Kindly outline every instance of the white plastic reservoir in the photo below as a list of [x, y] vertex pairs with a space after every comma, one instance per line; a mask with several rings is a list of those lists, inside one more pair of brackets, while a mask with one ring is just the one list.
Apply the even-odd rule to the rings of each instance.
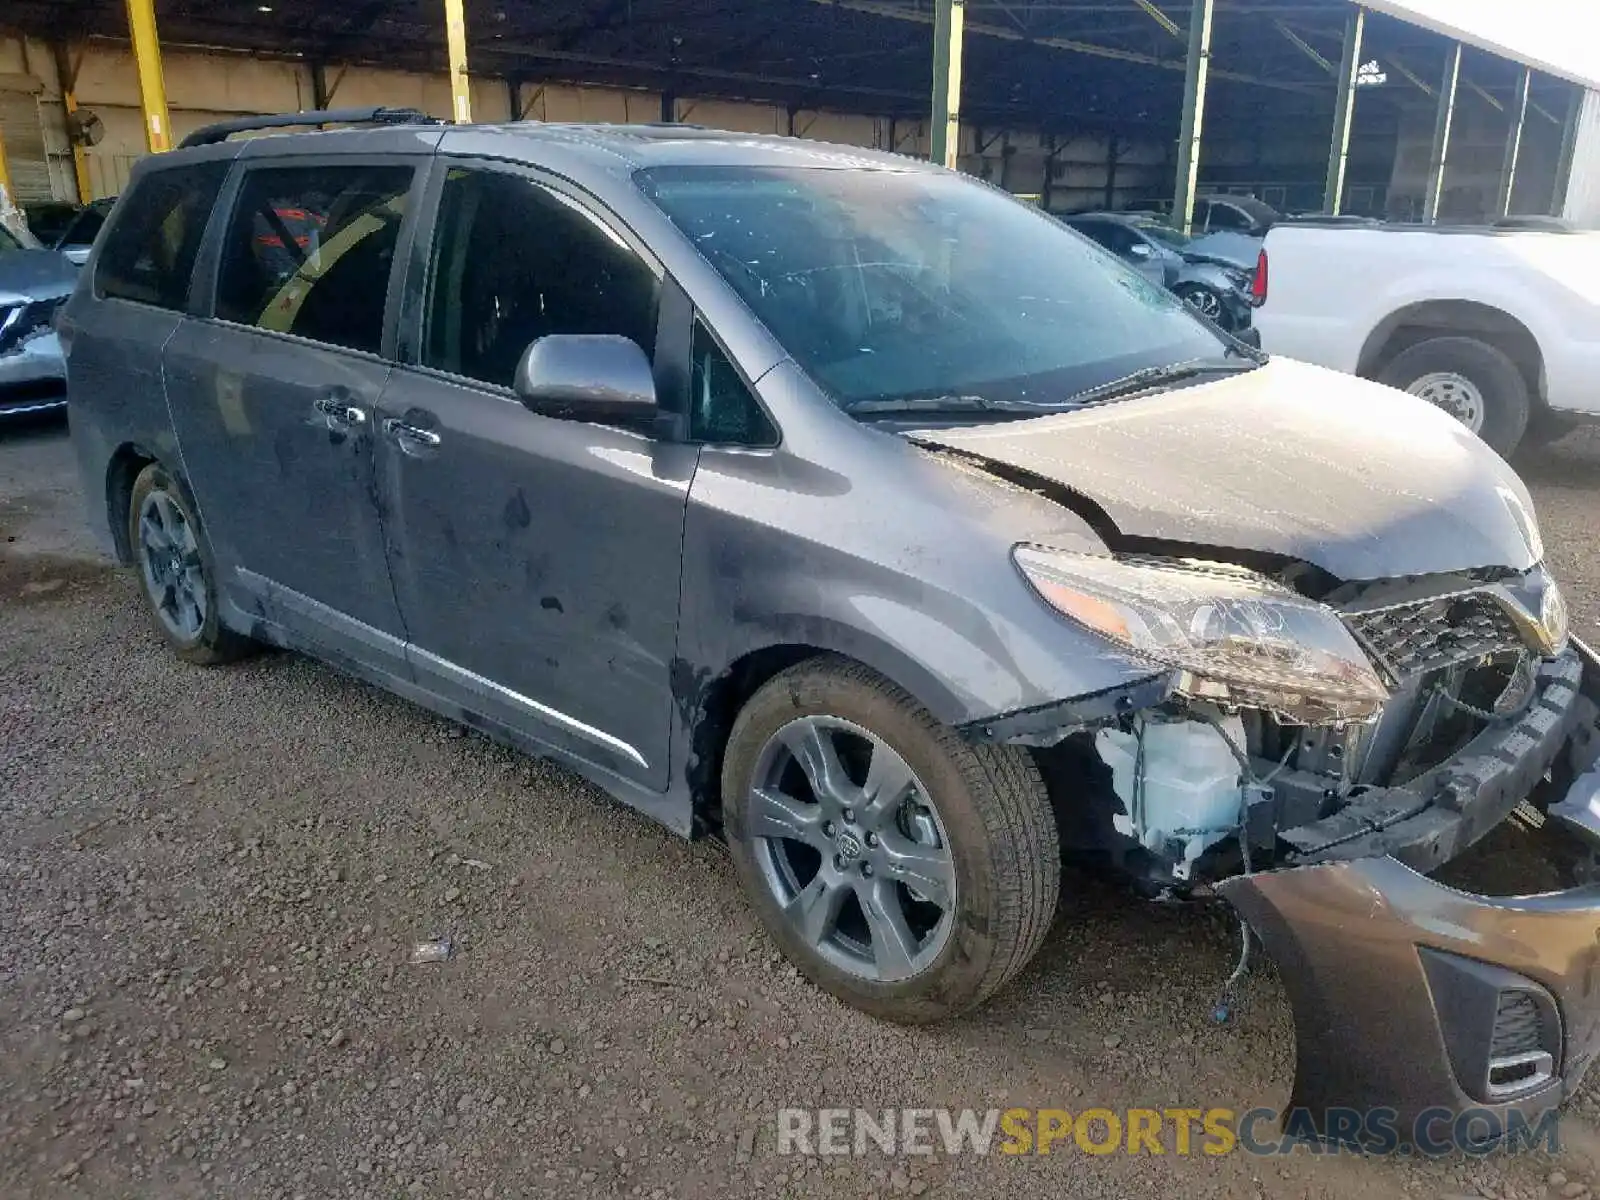
[[[1201, 721], [1144, 724], [1141, 734], [1103, 728], [1096, 736], [1097, 751], [1111, 770], [1114, 789], [1125, 811], [1114, 816], [1114, 828], [1163, 856], [1170, 853], [1167, 843], [1176, 839], [1184, 844], [1183, 861], [1173, 869], [1176, 879], [1189, 879], [1193, 864], [1208, 847], [1235, 833], [1241, 820], [1241, 765], [1218, 727]], [[1220, 717], [1218, 722], [1236, 747], [1244, 747], [1247, 739], [1239, 716]], [[1141, 795], [1135, 800], [1135, 773], [1141, 735], [1144, 743]]]

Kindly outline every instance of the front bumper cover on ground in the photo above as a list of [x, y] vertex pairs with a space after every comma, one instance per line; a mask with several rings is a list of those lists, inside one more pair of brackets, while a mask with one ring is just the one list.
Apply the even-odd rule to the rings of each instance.
[[[1503, 1122], [1515, 1111], [1533, 1117], [1560, 1103], [1578, 1084], [1600, 1048], [1600, 887], [1511, 898], [1470, 895], [1421, 875], [1460, 852], [1494, 827], [1574, 745], [1580, 768], [1592, 761], [1600, 707], [1600, 659], [1577, 642], [1571, 651], [1544, 668], [1538, 700], [1516, 725], [1488, 732], [1443, 770], [1404, 788], [1368, 792], [1353, 820], [1300, 838], [1299, 865], [1230, 879], [1216, 886], [1253, 928], [1277, 964], [1296, 1019], [1297, 1067], [1291, 1107], [1306, 1109], [1317, 1124], [1332, 1109], [1392, 1109], [1405, 1127], [1431, 1109], [1487, 1109]], [[1507, 995], [1534, 1017], [1541, 1060], [1520, 1074], [1494, 1064], [1497, 1016]]]

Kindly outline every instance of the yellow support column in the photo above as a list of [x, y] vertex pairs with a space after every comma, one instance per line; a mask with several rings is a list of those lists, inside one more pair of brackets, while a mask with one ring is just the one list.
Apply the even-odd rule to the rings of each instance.
[[153, 154], [171, 149], [170, 122], [154, 12], [154, 0], [127, 0], [130, 38], [135, 59], [141, 96], [147, 147]]
[[[72, 114], [79, 110], [75, 93], [77, 72], [77, 67], [72, 61], [64, 45], [55, 43], [53, 50], [64, 107], [70, 126]], [[87, 204], [92, 198], [92, 189], [84, 146], [74, 137], [72, 145], [78, 203]]]
[[7, 208], [16, 205], [13, 186], [4, 143], [3, 130], [0, 130], [0, 216], [3, 216]]
[[454, 120], [460, 124], [471, 123], [470, 85], [467, 69], [466, 39], [463, 0], [444, 0], [445, 7], [447, 40]]

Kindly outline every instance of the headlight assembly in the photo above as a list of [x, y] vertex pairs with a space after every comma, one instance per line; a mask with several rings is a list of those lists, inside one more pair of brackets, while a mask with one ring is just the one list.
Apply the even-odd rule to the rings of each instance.
[[1268, 709], [1298, 723], [1321, 724], [1366, 720], [1380, 709], [1390, 694], [1354, 638], [1332, 610], [1252, 572], [1223, 564], [1188, 562], [1138, 562], [1019, 546], [1012, 551], [1015, 562], [1039, 595], [1060, 613], [1137, 656], [1187, 673], [1179, 690], [1198, 698]]

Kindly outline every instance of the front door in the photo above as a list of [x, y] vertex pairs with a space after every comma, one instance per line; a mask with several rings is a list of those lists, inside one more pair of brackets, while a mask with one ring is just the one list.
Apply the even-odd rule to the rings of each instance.
[[656, 440], [649, 430], [605, 427], [538, 416], [524, 408], [510, 391], [516, 364], [534, 338], [559, 333], [624, 334], [652, 353], [661, 277], [632, 245], [587, 206], [512, 168], [454, 165], [444, 168], [416, 364], [397, 367], [382, 398], [379, 461], [391, 538], [391, 572], [411, 644], [417, 682], [601, 769], [657, 790], [666, 786], [684, 509], [696, 458], [695, 447]]
[[165, 351], [168, 392], [183, 460], [224, 573], [223, 584], [241, 607], [284, 627], [332, 656], [349, 656], [404, 676], [404, 632], [390, 582], [373, 476], [373, 442], [378, 399], [391, 369], [383, 354], [386, 298], [416, 171], [411, 164], [391, 161], [258, 167], [244, 173], [218, 255], [213, 316], [184, 320]]

